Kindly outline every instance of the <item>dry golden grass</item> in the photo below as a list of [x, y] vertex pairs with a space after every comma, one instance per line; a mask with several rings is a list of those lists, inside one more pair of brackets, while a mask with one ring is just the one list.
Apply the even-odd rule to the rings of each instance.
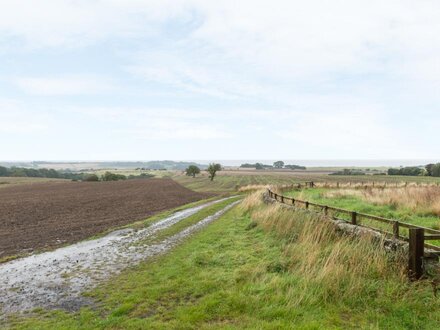
[[271, 186], [267, 185], [259, 184], [254, 184], [252, 185], [247, 185], [239, 188], [238, 191], [239, 192], [252, 192], [252, 191], [268, 189]]
[[408, 208], [415, 212], [428, 212], [438, 216], [440, 216], [440, 187], [434, 186], [425, 186], [421, 187], [413, 186], [406, 186], [408, 187], [394, 188], [377, 188], [355, 189], [342, 189], [328, 192], [324, 194], [324, 197], [333, 198], [338, 198], [346, 196], [353, 196], [358, 197], [368, 202], [378, 205], [390, 205], [394, 207], [403, 207]]
[[386, 188], [392, 188], [415, 187], [436, 187], [439, 185], [435, 182], [401, 182], [379, 181], [363, 181], [357, 182], [354, 180], [352, 181], [342, 181], [338, 182], [332, 181], [314, 182], [315, 187], [328, 188], [363, 188], [367, 187]]
[[241, 202], [239, 206], [243, 211], [247, 212], [260, 206], [263, 204], [263, 195], [265, 192], [264, 188], [263, 190], [259, 190], [251, 193]]
[[297, 273], [302, 279], [297, 283], [302, 286], [304, 295], [295, 299], [295, 304], [301, 304], [304, 300], [317, 302], [321, 299], [327, 302], [342, 298], [358, 297], [368, 293], [368, 285], [365, 281], [366, 278], [380, 280], [386, 278], [391, 278], [400, 285], [404, 285], [407, 281], [405, 273], [405, 256], [398, 253], [391, 255], [383, 249], [378, 247], [378, 242], [367, 236], [353, 238], [338, 232], [333, 223], [326, 219], [315, 214], [302, 211], [289, 209], [278, 204], [263, 205], [261, 198], [261, 191], [246, 197], [242, 204], [242, 208], [250, 213], [252, 220], [266, 231], [273, 232], [282, 239], [286, 240], [284, 253], [287, 259], [290, 260], [288, 268], [293, 273]]

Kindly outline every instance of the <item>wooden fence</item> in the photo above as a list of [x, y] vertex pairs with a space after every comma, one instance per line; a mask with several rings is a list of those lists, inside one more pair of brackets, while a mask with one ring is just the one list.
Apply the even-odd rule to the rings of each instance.
[[[282, 195], [268, 189], [269, 196], [278, 202], [291, 206], [303, 208], [307, 210], [318, 212], [333, 219], [345, 221], [357, 226], [365, 227], [379, 232], [390, 238], [405, 241], [409, 243], [409, 259], [408, 263], [409, 275], [412, 279], [419, 279], [423, 274], [423, 258], [440, 257], [440, 246], [434, 245], [425, 241], [440, 240], [440, 231], [425, 227], [414, 225], [397, 220], [366, 214], [344, 209], [316, 203]], [[312, 188], [317, 186], [314, 182], [307, 182], [302, 184], [295, 184], [288, 187], [284, 186], [282, 190], [290, 188], [302, 188], [307, 187]]]

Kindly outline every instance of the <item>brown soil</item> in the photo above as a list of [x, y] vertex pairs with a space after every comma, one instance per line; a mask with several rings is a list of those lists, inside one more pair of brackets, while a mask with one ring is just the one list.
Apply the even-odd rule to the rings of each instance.
[[143, 179], [112, 182], [56, 182], [38, 183], [30, 185], [19, 185], [0, 189], [0, 259], [9, 256], [58, 246], [79, 241], [112, 228], [144, 219], [156, 213], [208, 197], [208, 195], [191, 191], [170, 179]]

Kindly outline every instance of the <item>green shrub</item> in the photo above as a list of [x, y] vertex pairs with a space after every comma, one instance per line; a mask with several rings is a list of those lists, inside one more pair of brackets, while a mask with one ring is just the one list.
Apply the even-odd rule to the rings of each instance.
[[91, 182], [95, 182], [99, 181], [99, 177], [95, 174], [91, 174], [86, 176], [85, 176], [83, 180], [84, 181]]
[[113, 181], [124, 180], [128, 178], [124, 175], [113, 173], [108, 171], [104, 173], [101, 178], [103, 182], [104, 181]]

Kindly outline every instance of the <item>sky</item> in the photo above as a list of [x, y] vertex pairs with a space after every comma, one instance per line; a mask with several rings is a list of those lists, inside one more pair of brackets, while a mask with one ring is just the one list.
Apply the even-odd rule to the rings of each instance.
[[190, 0], [186, 1], [96, 0], [0, 0], [0, 160], [142, 160], [165, 159], [179, 160], [242, 159], [434, 159], [440, 155], [440, 1], [367, 0], [326, 1]]

